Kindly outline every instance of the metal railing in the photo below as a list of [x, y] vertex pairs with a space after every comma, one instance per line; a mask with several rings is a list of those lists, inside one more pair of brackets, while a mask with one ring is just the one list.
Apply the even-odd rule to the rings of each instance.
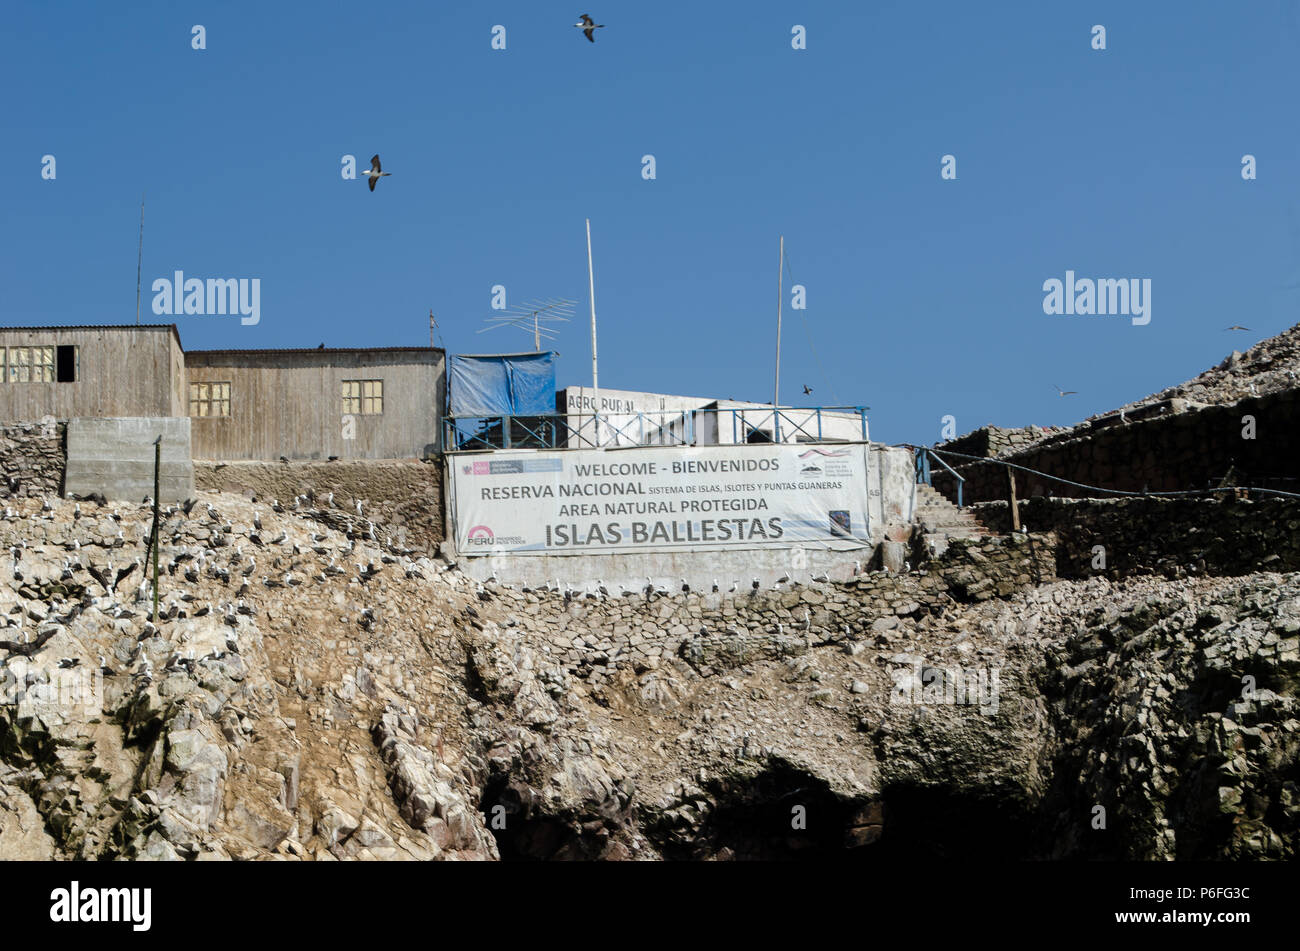
[[916, 472], [918, 484], [932, 485], [930, 459], [934, 459], [956, 479], [957, 487], [957, 505], [960, 510], [963, 506], [963, 487], [965, 479], [959, 474], [939, 455], [926, 447], [911, 447], [916, 453]]
[[444, 445], [448, 451], [475, 451], [526, 448], [620, 448], [638, 446], [676, 446], [787, 442], [808, 443], [868, 441], [867, 407], [712, 407], [689, 410], [668, 410], [630, 413], [563, 413], [547, 415], [444, 416]]

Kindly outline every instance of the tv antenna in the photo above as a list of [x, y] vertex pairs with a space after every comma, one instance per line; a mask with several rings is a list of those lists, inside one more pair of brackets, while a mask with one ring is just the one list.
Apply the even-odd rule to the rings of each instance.
[[575, 301], [567, 299], [543, 298], [518, 304], [485, 318], [488, 325], [476, 332], [481, 333], [501, 327], [512, 327], [533, 333], [535, 351], [541, 352], [541, 339], [554, 340], [558, 335], [558, 331], [552, 324], [562, 321], [568, 321], [574, 314]]

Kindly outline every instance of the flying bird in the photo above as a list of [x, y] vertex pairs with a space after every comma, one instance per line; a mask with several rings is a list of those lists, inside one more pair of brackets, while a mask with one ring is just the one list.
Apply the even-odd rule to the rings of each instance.
[[588, 14], [582, 14], [579, 23], [574, 24], [575, 27], [582, 28], [584, 33], [589, 41], [594, 43], [594, 29], [603, 28], [604, 24], [595, 24]]
[[1065, 390], [1054, 384], [1054, 387], [1058, 390], [1058, 394], [1062, 397], [1069, 395], [1077, 395], [1077, 391]]
[[1225, 331], [1245, 331], [1249, 332], [1251, 329], [1240, 325], [1233, 325], [1225, 329]]
[[803, 395], [809, 395], [813, 392], [813, 388], [803, 384]]
[[379, 177], [389, 176], [392, 173], [383, 172], [381, 168], [380, 158], [377, 153], [371, 160], [371, 168], [364, 173], [369, 179], [369, 187], [372, 192], [375, 190], [375, 186]]

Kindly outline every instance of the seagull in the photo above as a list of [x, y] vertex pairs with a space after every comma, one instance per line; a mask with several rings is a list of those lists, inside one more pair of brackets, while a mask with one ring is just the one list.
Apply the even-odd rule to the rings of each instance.
[[1227, 331], [1244, 331], [1249, 332], [1250, 328], [1239, 325], [1233, 325], [1225, 329], [1225, 333]]
[[595, 24], [588, 14], [582, 14], [579, 23], [574, 24], [575, 27], [582, 28], [584, 33], [589, 41], [594, 43], [594, 29], [599, 28], [603, 28], [604, 24]]
[[369, 188], [373, 192], [376, 184], [379, 177], [389, 176], [392, 173], [383, 172], [381, 168], [380, 158], [377, 153], [371, 160], [371, 168], [363, 174], [369, 179]]
[[1058, 394], [1062, 397], [1069, 395], [1077, 395], [1077, 391], [1064, 390], [1058, 386], [1054, 384], [1054, 387], [1058, 390]]
[[805, 384], [802, 388], [804, 395], [810, 395], [813, 391], [813, 389]]

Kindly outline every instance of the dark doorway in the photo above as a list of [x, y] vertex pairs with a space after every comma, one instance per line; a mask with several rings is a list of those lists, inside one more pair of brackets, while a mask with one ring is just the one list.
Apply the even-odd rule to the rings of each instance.
[[56, 348], [56, 382], [76, 382], [76, 347], [72, 345], [61, 345]]

